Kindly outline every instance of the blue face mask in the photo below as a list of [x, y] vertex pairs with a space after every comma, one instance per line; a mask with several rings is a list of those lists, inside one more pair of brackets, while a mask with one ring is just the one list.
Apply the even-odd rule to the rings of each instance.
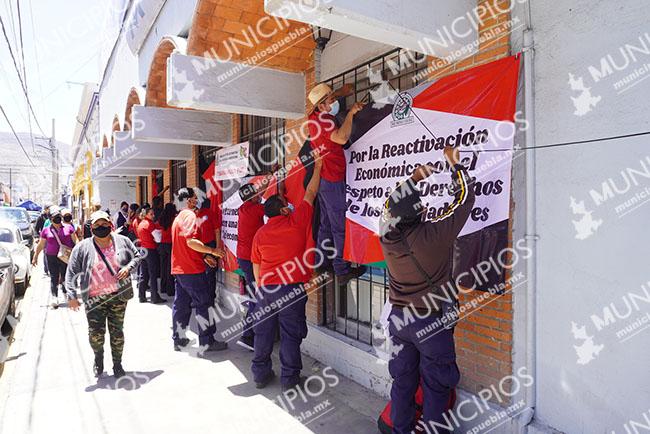
[[288, 203], [287, 206], [290, 210], [292, 212], [294, 212], [295, 208], [293, 204], [292, 203]]
[[338, 114], [340, 107], [338, 100], [336, 101], [335, 101], [331, 104], [331, 108], [329, 112], [328, 113], [333, 116], [335, 116]]

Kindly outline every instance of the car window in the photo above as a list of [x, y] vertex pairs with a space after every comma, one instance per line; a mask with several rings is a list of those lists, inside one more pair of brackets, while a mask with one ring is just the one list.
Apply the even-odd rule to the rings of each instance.
[[29, 221], [23, 213], [26, 210], [8, 208], [4, 207], [0, 207], [0, 218], [7, 219], [14, 222], [20, 222]]
[[14, 236], [11, 230], [6, 228], [0, 228], [0, 242], [4, 242], [11, 243], [15, 242], [14, 240]]

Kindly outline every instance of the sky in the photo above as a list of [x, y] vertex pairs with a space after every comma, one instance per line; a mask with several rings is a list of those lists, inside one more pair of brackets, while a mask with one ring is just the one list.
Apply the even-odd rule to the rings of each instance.
[[[81, 83], [88, 82], [99, 83], [107, 56], [115, 41], [123, 0], [0, 0], [0, 11], [18, 66], [22, 71], [17, 9], [17, 1], [21, 3], [22, 31], [28, 94], [43, 133], [32, 118], [32, 131], [39, 136], [51, 136], [52, 118], [56, 119], [56, 140], [70, 143], [73, 135], [82, 91]], [[17, 132], [29, 132], [28, 107], [4, 36], [0, 32], [0, 102]], [[9, 126], [0, 113], [0, 132], [10, 131]]]

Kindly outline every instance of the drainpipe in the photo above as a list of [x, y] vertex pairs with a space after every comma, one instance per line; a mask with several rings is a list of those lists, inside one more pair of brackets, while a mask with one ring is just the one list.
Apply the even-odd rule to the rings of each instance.
[[[525, 390], [526, 409], [523, 411], [519, 420], [521, 432], [528, 432], [528, 427], [532, 422], [535, 415], [537, 382], [536, 362], [537, 308], [537, 255], [536, 244], [538, 237], [536, 227], [536, 182], [535, 149], [529, 149], [526, 154], [525, 159], [526, 193], [526, 243], [531, 252], [526, 261], [526, 266], [528, 281], [526, 297], [526, 366], [529, 374], [533, 379], [533, 384]], [[535, 147], [534, 78], [534, 41], [531, 20], [530, 5], [527, 1], [525, 10], [526, 28], [523, 35], [524, 76], [525, 115], [529, 125], [525, 132], [525, 144], [527, 148]]]

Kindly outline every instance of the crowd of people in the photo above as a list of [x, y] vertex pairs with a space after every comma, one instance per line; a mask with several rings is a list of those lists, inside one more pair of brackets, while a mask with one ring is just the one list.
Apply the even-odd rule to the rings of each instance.
[[[173, 350], [181, 351], [192, 343], [185, 333], [194, 310], [197, 319], [200, 355], [228, 349], [227, 343], [216, 338], [215, 307], [217, 258], [223, 258], [219, 225], [208, 200], [200, 201], [195, 189], [186, 186], [174, 193], [176, 203], [163, 204], [162, 193], [152, 199], [152, 205], [122, 202], [113, 218], [98, 205], [83, 225], [73, 225], [69, 211], [50, 206], [44, 215], [35, 259], [43, 249], [55, 299], [64, 277], [69, 306], [76, 311], [83, 301], [88, 321], [90, 345], [95, 354], [94, 371], [97, 377], [104, 372], [104, 336], [108, 326], [114, 373], [117, 377], [124, 375], [121, 361], [124, 338], [122, 329], [127, 302], [133, 295], [132, 277], [136, 277], [139, 302], [165, 303], [165, 296], [173, 298], [171, 317]], [[308, 94], [313, 107], [309, 114], [313, 172], [306, 178], [304, 198], [296, 203], [289, 203], [281, 182], [276, 193], [265, 198], [271, 175], [263, 182], [242, 184], [238, 192], [243, 204], [239, 207], [237, 259], [250, 300], [242, 322], [240, 343], [254, 352], [250, 365], [255, 386], [263, 389], [276, 377], [270, 360], [277, 334], [280, 338], [280, 380], [283, 392], [300, 386], [302, 365], [300, 346], [307, 333], [306, 313], [307, 287], [314, 273], [336, 276], [335, 283], [344, 284], [367, 271], [363, 266], [355, 267], [343, 258], [346, 182], [343, 146], [350, 138], [354, 116], [364, 106], [357, 102], [339, 123], [337, 98], [346, 96], [350, 90], [344, 87], [335, 92], [322, 83]], [[392, 380], [394, 433], [412, 432], [415, 421], [415, 392], [420, 383], [424, 392], [423, 416], [428, 422], [440, 421], [451, 392], [460, 379], [455, 360], [453, 327], [446, 328], [425, 344], [416, 338], [417, 330], [435, 321], [444, 312], [430, 312], [409, 325], [404, 316], [407, 308], [423, 309], [418, 300], [451, 276], [452, 245], [469, 216], [474, 199], [465, 168], [459, 162], [458, 151], [448, 147], [445, 152], [456, 198], [447, 211], [433, 221], [423, 221], [424, 207], [416, 184], [433, 173], [433, 166], [422, 165], [393, 191], [383, 207], [381, 242], [388, 270], [392, 308], [389, 328], [392, 341], [402, 349], [388, 362]], [[316, 245], [324, 252], [317, 264], [307, 255], [315, 202], [320, 207]]]

